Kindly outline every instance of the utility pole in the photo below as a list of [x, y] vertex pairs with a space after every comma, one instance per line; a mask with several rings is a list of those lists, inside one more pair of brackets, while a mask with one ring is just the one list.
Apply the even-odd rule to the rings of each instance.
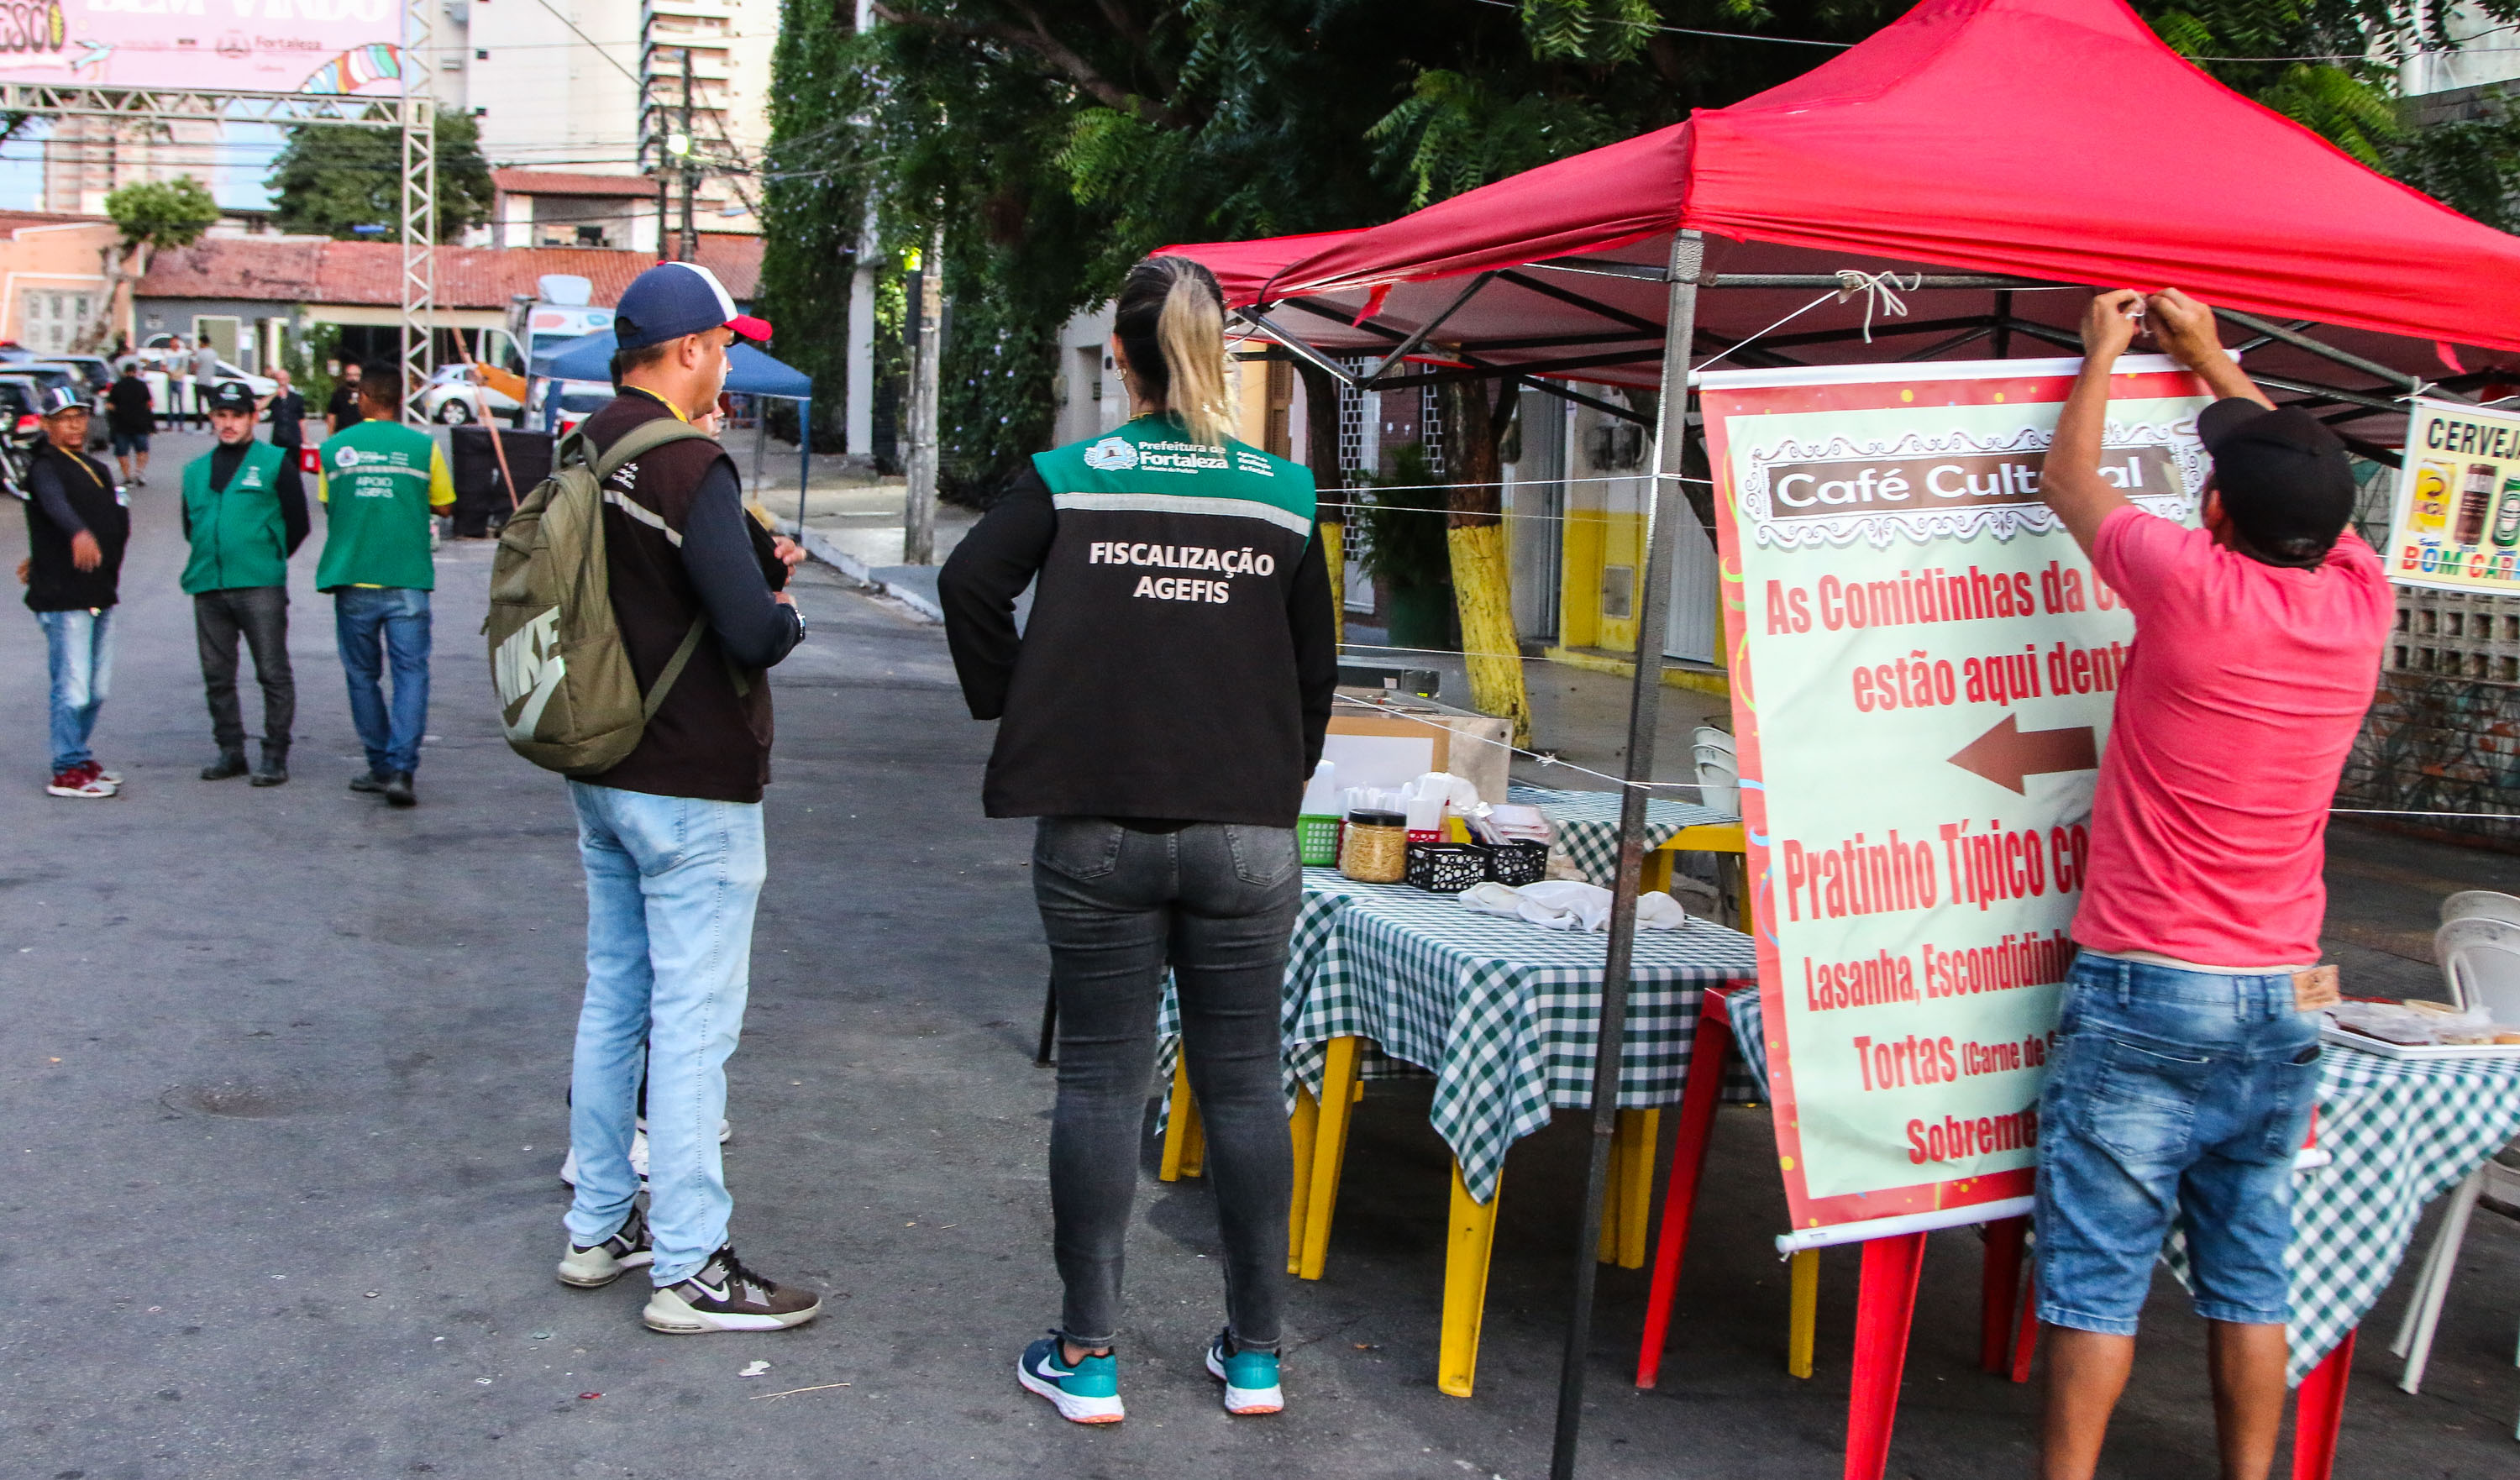
[[912, 444], [907, 466], [908, 481], [905, 510], [904, 563], [912, 565], [934, 564], [934, 531], [939, 451], [938, 421], [940, 382], [943, 235], [941, 221], [933, 229], [920, 267], [919, 293], [913, 306], [918, 331], [912, 409]]
[[683, 160], [682, 177], [683, 193], [678, 259], [688, 261], [696, 257], [695, 193], [698, 175], [693, 135], [693, 105], [694, 75], [692, 50], [687, 46], [681, 49], [682, 88], [681, 136]]

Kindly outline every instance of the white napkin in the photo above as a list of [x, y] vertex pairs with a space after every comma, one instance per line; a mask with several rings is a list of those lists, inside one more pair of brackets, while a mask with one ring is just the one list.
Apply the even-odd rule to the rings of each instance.
[[[1547, 928], [1594, 931], [1606, 931], [1612, 905], [1612, 891], [1588, 883], [1566, 880], [1549, 880], [1517, 888], [1494, 882], [1481, 883], [1458, 896], [1464, 908], [1477, 912], [1521, 919]], [[1640, 928], [1682, 929], [1688, 920], [1684, 909], [1667, 892], [1655, 891], [1639, 896], [1637, 919]]]

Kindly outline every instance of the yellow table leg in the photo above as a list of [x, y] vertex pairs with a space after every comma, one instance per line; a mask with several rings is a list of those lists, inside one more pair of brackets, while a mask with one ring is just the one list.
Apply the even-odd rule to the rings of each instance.
[[1325, 1074], [1310, 1172], [1310, 1195], [1306, 1215], [1299, 1275], [1305, 1279], [1319, 1279], [1323, 1276], [1357, 1081], [1358, 1039], [1352, 1035], [1330, 1039], [1326, 1047]]
[[1185, 1053], [1177, 1053], [1175, 1069], [1169, 1094], [1165, 1138], [1159, 1162], [1159, 1180], [1166, 1182], [1178, 1181], [1184, 1174], [1184, 1166], [1192, 1139], [1191, 1118], [1196, 1111], [1187, 1073]]
[[1644, 856], [1641, 873], [1640, 892], [1670, 892], [1676, 853], [1668, 847], [1647, 852]]
[[1617, 1263], [1621, 1269], [1642, 1269], [1645, 1261], [1660, 1113], [1658, 1107], [1618, 1111], [1618, 1138], [1627, 1143], [1627, 1155], [1613, 1166], [1623, 1189], [1617, 1204], [1620, 1210]]
[[1193, 1096], [1188, 1104], [1185, 1121], [1180, 1172], [1185, 1178], [1199, 1178], [1203, 1172], [1205, 1144], [1202, 1118]]
[[1807, 1379], [1813, 1375], [1820, 1265], [1818, 1249], [1795, 1252], [1790, 1261], [1790, 1296], [1788, 1372], [1793, 1377]]
[[1288, 1212], [1287, 1274], [1299, 1274], [1311, 1187], [1313, 1161], [1319, 1122], [1319, 1104], [1309, 1088], [1298, 1083], [1295, 1105], [1290, 1120], [1293, 1165]]
[[1453, 1174], [1437, 1384], [1446, 1395], [1466, 1398], [1472, 1393], [1501, 1185], [1485, 1205], [1471, 1199], [1456, 1161]]
[[1625, 1168], [1631, 1152], [1626, 1112], [1622, 1111], [1618, 1116], [1609, 1154], [1596, 1252], [1597, 1262], [1611, 1264], [1617, 1259], [1624, 1218], [1624, 1200], [1628, 1184]]

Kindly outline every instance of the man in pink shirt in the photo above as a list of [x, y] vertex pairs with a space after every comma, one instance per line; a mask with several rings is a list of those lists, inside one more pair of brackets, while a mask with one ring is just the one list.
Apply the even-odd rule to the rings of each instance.
[[[2137, 619], [2137, 640], [2119, 691], [2093, 806], [2092, 861], [2074, 934], [2080, 945], [2041, 1102], [2037, 1205], [2039, 1315], [2050, 1337], [2041, 1473], [2048, 1480], [2087, 1480], [2132, 1365], [2138, 1320], [2171, 1218], [2184, 1215], [2196, 1310], [2207, 1320], [2223, 1480], [2264, 1480], [2272, 1462], [2283, 1410], [2293, 1154], [2307, 1133], [2318, 1078], [2318, 1002], [2333, 997], [2332, 976], [2316, 973], [2323, 910], [2323, 829], [2343, 761], [2371, 698], [2395, 603], [2375, 552], [2346, 528], [2357, 493], [2342, 442], [2305, 410], [2275, 410], [2221, 346], [2213, 313], [2175, 290], [2149, 297], [2122, 290], [2093, 297], [2081, 330], [2088, 357], [2060, 418], [2042, 482], [2046, 500]], [[2220, 396], [2197, 420], [2212, 465], [2198, 529], [2140, 511], [2097, 473], [2111, 371], [2142, 319], [2161, 346]]]

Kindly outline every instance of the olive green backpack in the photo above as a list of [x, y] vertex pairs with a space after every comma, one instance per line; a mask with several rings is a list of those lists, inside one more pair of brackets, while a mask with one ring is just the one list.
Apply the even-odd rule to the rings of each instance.
[[[651, 689], [642, 695], [610, 602], [603, 509], [608, 497], [601, 485], [619, 467], [665, 443], [708, 434], [674, 418], [640, 423], [600, 454], [580, 429], [564, 435], [555, 453], [552, 471], [517, 508], [504, 527], [493, 561], [488, 612], [483, 624], [506, 739], [517, 752], [538, 766], [576, 778], [600, 774], [627, 757], [695, 651], [707, 624], [704, 612], [696, 619]], [[647, 508], [620, 500], [632, 516], [654, 522]]]

